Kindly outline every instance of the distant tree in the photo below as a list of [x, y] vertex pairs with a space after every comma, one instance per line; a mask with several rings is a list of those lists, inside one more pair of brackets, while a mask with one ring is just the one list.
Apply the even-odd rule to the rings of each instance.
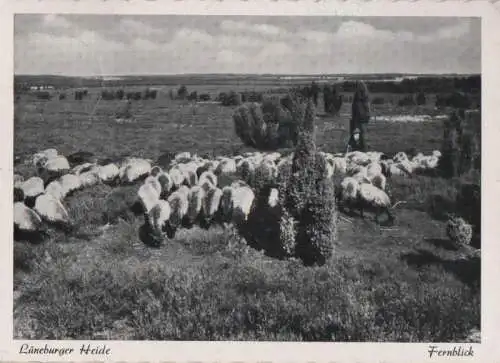
[[310, 95], [312, 98], [312, 99], [315, 106], [316, 108], [318, 104], [318, 98], [320, 89], [316, 82], [314, 80], [311, 85], [310, 91]]
[[415, 99], [414, 99], [413, 95], [408, 95], [402, 98], [398, 101], [398, 106], [412, 106], [416, 105]]
[[125, 94], [124, 90], [122, 89], [120, 89], [116, 91], [116, 98], [120, 100], [122, 100], [124, 98]]
[[198, 96], [197, 91], [194, 91], [190, 93], [187, 97], [188, 100], [192, 101], [196, 101], [198, 100]]
[[66, 94], [64, 93], [60, 93], [59, 96], [59, 100], [63, 100], [66, 99]]
[[202, 94], [200, 94], [199, 97], [200, 101], [209, 101], [211, 98], [210, 94], [204, 93]]
[[417, 94], [416, 99], [416, 104], [419, 105], [425, 105], [426, 103], [426, 97], [424, 92], [421, 91]]
[[177, 93], [177, 98], [182, 100], [186, 99], [188, 95], [188, 91], [186, 86], [185, 85], [181, 85], [178, 90]]

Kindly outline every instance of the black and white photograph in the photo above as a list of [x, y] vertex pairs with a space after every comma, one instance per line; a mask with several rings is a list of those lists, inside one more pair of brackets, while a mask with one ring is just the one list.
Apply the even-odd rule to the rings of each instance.
[[[31, 341], [174, 341], [481, 343], [481, 260], [482, 82], [481, 17], [446, 16], [307, 16], [53, 13], [14, 14], [13, 67], [13, 284], [12, 339], [27, 341], [25, 349], [32, 349]], [[421, 358], [429, 358], [426, 345]]]

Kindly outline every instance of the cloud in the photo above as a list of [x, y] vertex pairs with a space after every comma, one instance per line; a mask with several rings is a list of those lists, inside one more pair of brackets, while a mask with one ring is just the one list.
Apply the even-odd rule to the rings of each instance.
[[17, 73], [42, 73], [97, 74], [238, 72], [261, 73], [437, 72], [471, 72], [480, 70], [480, 34], [468, 19], [439, 23], [432, 27], [407, 27], [401, 21], [398, 26], [385, 25], [381, 20], [375, 23], [370, 19], [356, 18], [338, 19], [333, 23], [303, 21], [298, 17], [284, 19], [254, 18], [244, 18], [240, 21], [224, 18], [220, 21], [208, 20], [204, 17], [184, 21], [180, 16], [172, 20], [151, 21], [149, 17], [120, 17], [104, 20], [95, 17], [85, 23], [85, 17], [71, 18], [55, 15], [39, 16], [38, 22], [27, 22], [23, 32], [15, 33], [15, 68]]
[[282, 34], [286, 32], [283, 28], [273, 25], [269, 24], [249, 24], [242, 21], [225, 20], [220, 23], [220, 28], [227, 32], [236, 32], [251, 33], [258, 34], [264, 36], [277, 36]]
[[148, 36], [156, 34], [160, 34], [162, 33], [161, 29], [154, 28], [143, 22], [127, 18], [125, 18], [120, 20], [119, 25], [119, 29], [123, 32], [129, 34], [135, 35]]
[[43, 16], [43, 26], [48, 27], [46, 28], [51, 28], [68, 29], [72, 27], [72, 24], [65, 18], [59, 15], [53, 14], [48, 14]]

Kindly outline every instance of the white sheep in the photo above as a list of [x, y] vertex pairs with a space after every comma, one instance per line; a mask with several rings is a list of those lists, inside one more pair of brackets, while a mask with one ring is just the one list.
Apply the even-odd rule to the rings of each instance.
[[145, 213], [149, 213], [149, 212], [157, 203], [160, 199], [161, 187], [158, 188], [158, 186], [151, 182], [142, 184], [138, 191], [138, 199]]
[[231, 204], [232, 214], [231, 218], [233, 222], [238, 223], [242, 222], [247, 220], [252, 207], [255, 195], [251, 188], [247, 186], [235, 187], [237, 188], [232, 187]]
[[235, 173], [236, 173], [236, 164], [234, 160], [230, 159], [223, 159], [218, 165], [214, 173], [217, 175], [229, 175]]
[[172, 167], [168, 173], [171, 181], [172, 181], [173, 187], [178, 188], [181, 186], [184, 181], [185, 176], [182, 171], [178, 168], [176, 167]]
[[387, 214], [390, 223], [394, 223], [394, 217], [390, 210], [391, 208], [391, 202], [389, 196], [382, 190], [371, 184], [361, 184], [359, 188], [358, 193], [360, 200], [358, 204], [360, 211], [361, 217], [363, 217], [363, 211], [366, 207], [374, 209], [376, 214], [375, 219], [378, 223], [378, 218], [381, 213], [385, 212]]
[[78, 165], [71, 169], [70, 173], [78, 176], [79, 175], [82, 173], [89, 171], [96, 167], [96, 164], [88, 163], [83, 163], [85, 164]]
[[90, 187], [91, 187], [100, 183], [100, 180], [98, 174], [98, 170], [96, 169], [91, 169], [91, 170], [81, 173], [78, 176], [80, 183], [80, 184], [83, 188]]
[[333, 158], [334, 172], [335, 175], [338, 175], [343, 176], [347, 174], [347, 161], [345, 158], [336, 156], [336, 157]]
[[50, 223], [58, 224], [69, 227], [71, 225], [71, 221], [68, 213], [66, 209], [58, 199], [52, 195], [48, 194], [43, 194], [38, 196], [35, 202], [34, 210], [39, 214], [42, 219]]
[[218, 186], [217, 185], [217, 177], [214, 173], [209, 171], [204, 171], [200, 176], [198, 180], [198, 185], [202, 186], [205, 182], [207, 182], [214, 187]]
[[155, 236], [162, 236], [167, 230], [171, 212], [170, 203], [164, 200], [159, 200], [151, 209], [148, 214], [146, 214], [147, 218], [147, 222], [150, 226]]
[[368, 179], [370, 180], [370, 181], [373, 185], [382, 190], [385, 190], [386, 188], [386, 177], [381, 173], [379, 174], [374, 175]]
[[22, 183], [20, 187], [23, 191], [25, 198], [34, 198], [44, 193], [44, 184], [43, 180], [39, 177], [31, 177]]
[[186, 218], [189, 225], [193, 225], [200, 214], [202, 210], [203, 201], [204, 199], [205, 193], [204, 189], [199, 186], [194, 186], [189, 190], [188, 197], [188, 209], [186, 213]]
[[186, 193], [182, 187], [170, 195], [167, 200], [170, 205], [171, 211], [170, 219], [169, 220], [169, 224], [172, 228], [174, 234], [176, 229], [180, 226], [187, 212], [189, 206], [188, 197], [188, 193]]
[[50, 182], [45, 189], [45, 194], [49, 194], [53, 196], [57, 199], [61, 201], [66, 197], [66, 195], [65, 190], [61, 184], [58, 180], [53, 180], [55, 181]]
[[215, 219], [220, 206], [221, 198], [223, 194], [222, 190], [216, 187], [213, 187], [205, 191], [202, 206], [202, 217], [201, 221], [202, 227], [208, 228], [211, 222]]
[[125, 183], [132, 183], [145, 176], [149, 174], [151, 169], [151, 163], [149, 160], [138, 158], [131, 158], [127, 159], [120, 169], [120, 179]]
[[112, 163], [105, 165], [98, 168], [98, 176], [100, 180], [104, 183], [112, 183], [116, 181], [118, 179], [120, 171], [117, 165], [113, 163]]
[[409, 159], [406, 153], [404, 152], [398, 152], [393, 158], [394, 162], [397, 163], [404, 161], [409, 161]]
[[31, 234], [36, 234], [40, 232], [44, 232], [45, 230], [41, 217], [32, 209], [28, 207], [22, 202], [15, 202], [14, 205], [14, 224], [15, 230], [22, 233]]
[[155, 177], [164, 172], [162, 168], [159, 166], [153, 166], [150, 171], [150, 175]]
[[67, 175], [63, 175], [59, 180], [59, 184], [60, 183], [66, 196], [77, 190], [79, 190], [82, 186], [81, 180], [78, 176], [71, 174], [65, 174]]
[[169, 174], [165, 172], [159, 173], [156, 177], [161, 186], [162, 191], [161, 193], [161, 197], [163, 198], [168, 195], [173, 186], [173, 183], [171, 178]]

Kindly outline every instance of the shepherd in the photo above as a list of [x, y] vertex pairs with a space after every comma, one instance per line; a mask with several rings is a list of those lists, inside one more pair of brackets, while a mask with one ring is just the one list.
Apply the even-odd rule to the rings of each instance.
[[366, 84], [362, 81], [356, 81], [356, 88], [353, 99], [352, 106], [352, 117], [350, 121], [350, 133], [349, 146], [352, 151], [360, 151], [365, 152], [367, 151], [366, 138], [366, 128], [370, 118], [370, 107], [368, 90]]

